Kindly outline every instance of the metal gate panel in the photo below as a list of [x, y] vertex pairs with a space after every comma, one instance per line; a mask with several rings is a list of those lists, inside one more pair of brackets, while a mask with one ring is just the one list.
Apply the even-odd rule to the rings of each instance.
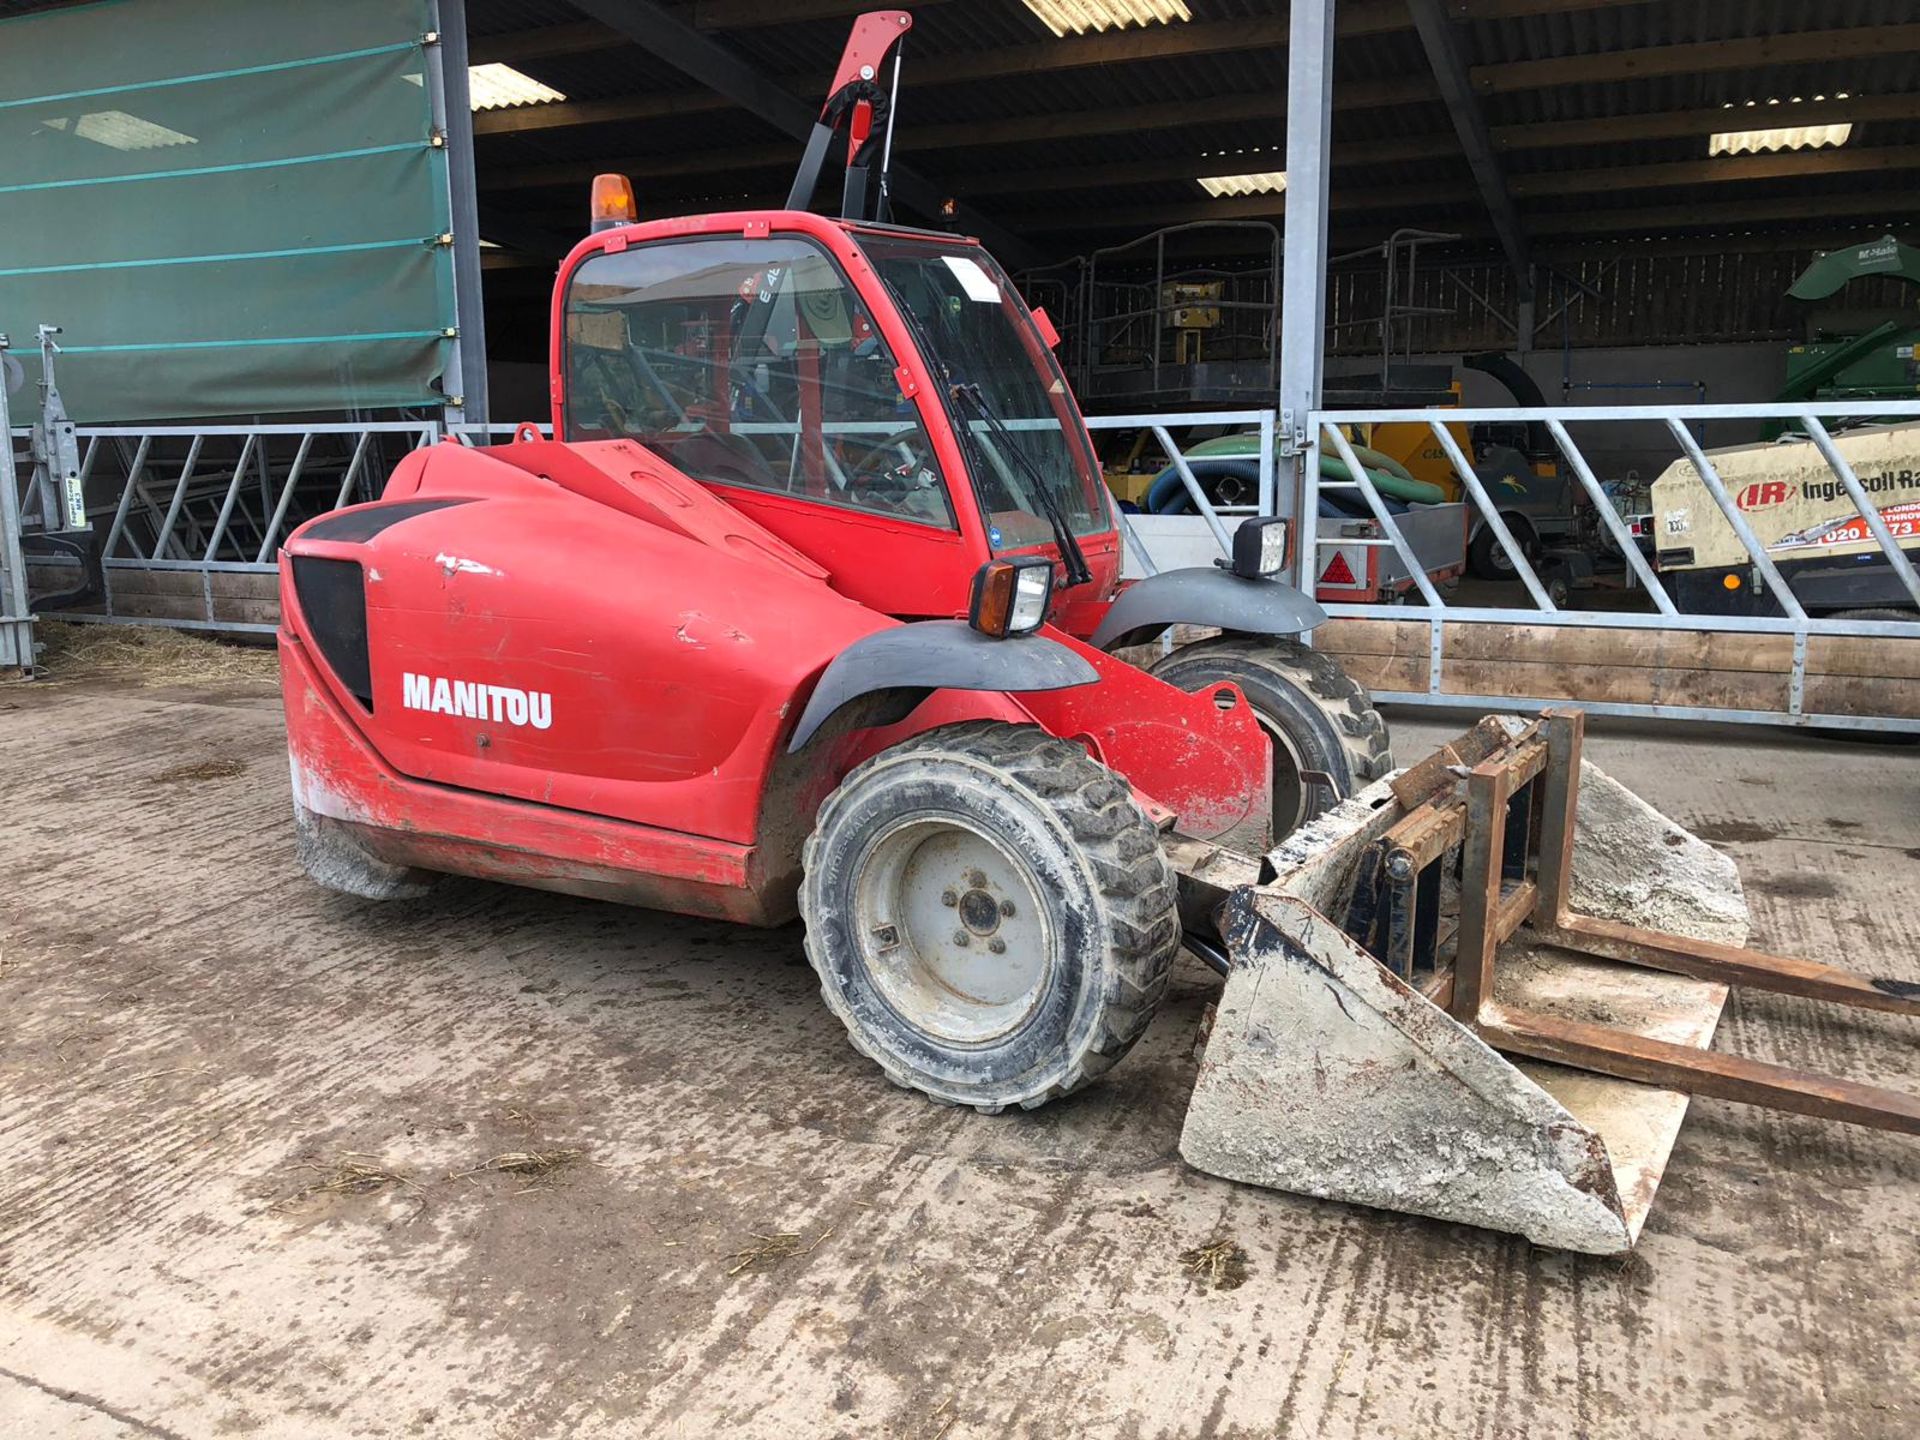
[[[1333, 621], [1313, 634], [1314, 646], [1335, 655], [1378, 700], [1391, 703], [1528, 710], [1572, 701], [1595, 713], [1920, 733], [1920, 512], [1920, 467], [1863, 480], [1843, 454], [1829, 423], [1920, 421], [1920, 402], [1859, 401], [1797, 405], [1615, 406], [1433, 410], [1321, 410], [1310, 416], [1299, 514], [1315, 514], [1322, 489], [1343, 488], [1358, 492], [1405, 563], [1415, 558], [1391, 507], [1355, 456], [1344, 427], [1402, 423], [1430, 426], [1460, 481], [1464, 499], [1512, 557], [1527, 602], [1516, 608], [1456, 604], [1425, 583], [1419, 605], [1327, 604]], [[1693, 614], [1675, 602], [1569, 429], [1627, 425], [1663, 428], [1699, 483], [1701, 518], [1729, 530], [1779, 614]], [[1562, 608], [1501, 517], [1501, 510], [1444, 426], [1455, 423], [1544, 424], [1568, 471], [1652, 609], [1644, 612]], [[1754, 531], [1753, 507], [1772, 498], [1752, 485], [1736, 494], [1696, 435], [1702, 427], [1794, 426], [1824, 467], [1821, 496], [1846, 499], [1852, 511], [1827, 532], [1766, 542]], [[1810, 615], [1781, 567], [1794, 550], [1819, 554], [1821, 545], [1884, 564], [1891, 597], [1870, 602], [1912, 612], [1911, 620]], [[1324, 444], [1339, 454], [1356, 479], [1336, 485], [1318, 478], [1318, 451]], [[1301, 527], [1300, 575], [1318, 574], [1318, 537]]]

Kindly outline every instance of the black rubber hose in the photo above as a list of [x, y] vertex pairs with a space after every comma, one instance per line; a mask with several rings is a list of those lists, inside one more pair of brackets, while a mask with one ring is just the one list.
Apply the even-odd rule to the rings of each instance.
[[1230, 957], [1215, 938], [1201, 936], [1189, 931], [1183, 934], [1181, 944], [1219, 974], [1225, 977], [1230, 971], [1232, 962]]

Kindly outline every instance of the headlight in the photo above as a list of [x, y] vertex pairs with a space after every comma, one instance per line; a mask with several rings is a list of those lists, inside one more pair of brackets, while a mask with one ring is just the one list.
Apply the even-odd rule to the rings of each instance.
[[1254, 517], [1244, 521], [1234, 534], [1231, 572], [1244, 578], [1258, 578], [1276, 576], [1285, 566], [1287, 547], [1287, 522], [1284, 518]]
[[1045, 557], [1032, 556], [990, 561], [975, 574], [968, 623], [977, 630], [995, 638], [1028, 633], [1038, 628], [1046, 618], [1053, 580], [1053, 562]]

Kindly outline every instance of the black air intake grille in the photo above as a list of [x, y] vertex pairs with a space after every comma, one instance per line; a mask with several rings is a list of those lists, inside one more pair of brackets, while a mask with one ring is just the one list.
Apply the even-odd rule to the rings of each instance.
[[327, 664], [346, 689], [369, 710], [373, 709], [364, 583], [361, 565], [352, 561], [294, 555], [291, 559], [294, 586], [302, 615]]

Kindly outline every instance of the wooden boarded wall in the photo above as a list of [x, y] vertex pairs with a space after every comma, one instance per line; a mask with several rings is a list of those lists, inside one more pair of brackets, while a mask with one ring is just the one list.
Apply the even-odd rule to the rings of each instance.
[[[1454, 622], [1444, 624], [1440, 694], [1726, 709], [1789, 713], [1793, 643], [1791, 635]], [[1809, 636], [1802, 712], [1920, 719], [1920, 639]], [[1423, 620], [1337, 619], [1314, 631], [1314, 647], [1335, 656], [1358, 682], [1375, 692], [1428, 692], [1430, 628]]]
[[[109, 561], [104, 568], [113, 617], [156, 621], [188, 621], [231, 626], [278, 625], [278, 569], [246, 570], [152, 569]], [[80, 582], [80, 571], [70, 562], [32, 557], [26, 568], [34, 595], [69, 589]], [[54, 618], [67, 613], [96, 615], [110, 613], [104, 602], [45, 612]]]

